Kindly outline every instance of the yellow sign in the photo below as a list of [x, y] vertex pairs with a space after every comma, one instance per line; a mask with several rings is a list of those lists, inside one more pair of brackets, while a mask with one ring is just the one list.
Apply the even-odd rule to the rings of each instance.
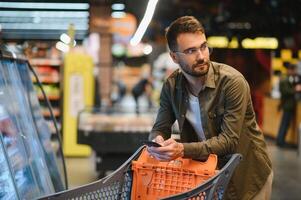
[[229, 43], [229, 41], [227, 37], [219, 36], [211, 36], [207, 38], [208, 44], [211, 46], [209, 47], [220, 48], [227, 48]]
[[270, 37], [257, 37], [253, 39], [247, 38], [243, 39], [241, 43], [242, 47], [248, 49], [277, 49], [278, 47], [278, 40], [276, 38]]
[[239, 47], [239, 43], [237, 38], [236, 37], [232, 37], [231, 41], [230, 41], [228, 46], [230, 47], [228, 48], [234, 48], [232, 49], [237, 48]]
[[271, 67], [272, 65], [273, 70], [278, 70], [283, 72], [285, 69], [284, 69], [282, 60], [279, 58], [272, 58], [271, 63], [272, 61]]
[[249, 49], [277, 49], [278, 47], [278, 41], [276, 38], [268, 37], [258, 37], [253, 39], [247, 38], [243, 39], [240, 44], [238, 40], [236, 37], [232, 37], [230, 41], [226, 36], [211, 36], [207, 38], [207, 39], [209, 46], [215, 48], [238, 48], [239, 46], [239, 44], [242, 48]]
[[91, 154], [91, 150], [88, 146], [84, 145], [77, 144], [77, 121], [78, 113], [86, 107], [90, 107], [93, 105], [94, 89], [93, 65], [93, 61], [91, 57], [87, 55], [79, 53], [69, 53], [65, 55], [63, 74], [64, 80], [63, 93], [64, 91], [63, 110], [63, 142], [64, 152], [65, 156], [87, 156]]
[[281, 59], [285, 61], [288, 61], [292, 59], [292, 51], [289, 49], [282, 49], [281, 52]]

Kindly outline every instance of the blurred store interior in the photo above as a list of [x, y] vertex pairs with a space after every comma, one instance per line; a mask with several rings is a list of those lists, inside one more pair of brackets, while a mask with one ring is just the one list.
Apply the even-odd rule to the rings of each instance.
[[[75, 0], [71, 1], [47, 0], [14, 0], [0, 2], [0, 22], [1, 66], [7, 65], [3, 51], [12, 52], [11, 57], [26, 59], [33, 68], [39, 80], [30, 71], [30, 78], [25, 80], [21, 72], [18, 76], [25, 83], [33, 86], [31, 94], [39, 100], [38, 110], [47, 126], [41, 129], [36, 125], [37, 133], [34, 137], [39, 138], [41, 151], [52, 153], [57, 164], [64, 184], [61, 188], [57, 187], [41, 192], [36, 191], [27, 195], [29, 199], [59, 191], [68, 184], [69, 189], [93, 182], [109, 174], [131, 156], [147, 137], [156, 116], [162, 84], [166, 77], [178, 67], [169, 56], [164, 35], [166, 27], [175, 19], [184, 15], [193, 15], [204, 24], [209, 45], [213, 49], [211, 60], [228, 64], [240, 71], [246, 78], [250, 86], [253, 104], [258, 123], [264, 134], [272, 160], [274, 169], [274, 177], [272, 199], [300, 199], [301, 181], [301, 152], [300, 148], [301, 136], [301, 94], [295, 94], [298, 101], [294, 119], [286, 136], [286, 145], [280, 147], [275, 144], [282, 113], [278, 108], [280, 101], [279, 80], [287, 74], [286, 64], [296, 64], [298, 74], [301, 78], [301, 0], [286, 1], [282, 0], [221, 0], [107, 0]], [[12, 121], [25, 120], [12, 111], [18, 108], [13, 106], [11, 111], [0, 97], [0, 123], [4, 112], [14, 116]], [[144, 80], [146, 84], [143, 92], [136, 99], [132, 88], [139, 88]], [[24, 102], [28, 102], [26, 95], [12, 95], [11, 99], [4, 100], [7, 103], [24, 98]], [[11, 83], [5, 70], [0, 70], [1, 79], [6, 84]], [[22, 148], [28, 155], [35, 156], [25, 142]], [[7, 176], [0, 167], [0, 186]], [[50, 169], [48, 182], [54, 182], [55, 178]], [[8, 192], [0, 190], [0, 199], [5, 199]], [[14, 165], [9, 162], [10, 174], [14, 171]], [[20, 180], [27, 175], [19, 173]], [[48, 100], [43, 95], [40, 82]], [[45, 130], [44, 134], [39, 135], [39, 130]], [[24, 111], [24, 115], [30, 115], [29, 111]], [[5, 140], [2, 144], [5, 153]], [[48, 101], [52, 107], [50, 113]], [[65, 164], [62, 160], [64, 151]], [[5, 160], [0, 158], [0, 164]]]

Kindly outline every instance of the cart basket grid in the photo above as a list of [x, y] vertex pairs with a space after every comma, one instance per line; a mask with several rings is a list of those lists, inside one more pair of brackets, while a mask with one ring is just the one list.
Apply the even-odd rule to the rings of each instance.
[[[131, 169], [132, 161], [137, 160], [145, 146], [142, 146], [125, 162], [116, 170], [109, 175], [99, 180], [89, 184], [76, 188], [64, 191], [39, 198], [41, 200], [103, 200], [101, 199], [110, 200], [127, 200], [131, 199], [131, 194], [133, 178], [133, 173]], [[201, 200], [223, 199], [223, 195], [231, 178], [234, 171], [236, 167], [239, 163], [242, 158], [241, 155], [236, 153], [231, 155], [226, 163], [216, 174], [205, 181], [201, 184], [190, 190], [177, 194], [163, 198], [165, 200], [178, 200], [182, 199]]]

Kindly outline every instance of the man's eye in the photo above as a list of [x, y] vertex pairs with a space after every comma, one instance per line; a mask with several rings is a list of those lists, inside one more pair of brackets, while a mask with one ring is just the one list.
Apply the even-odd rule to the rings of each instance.
[[191, 49], [189, 49], [185, 52], [188, 54], [193, 54], [197, 52], [197, 49], [195, 48]]
[[200, 48], [201, 50], [205, 50], [207, 48], [207, 44], [203, 44]]

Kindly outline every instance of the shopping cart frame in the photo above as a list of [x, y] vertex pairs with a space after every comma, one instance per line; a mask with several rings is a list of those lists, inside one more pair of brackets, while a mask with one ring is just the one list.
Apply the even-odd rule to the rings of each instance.
[[[132, 161], [137, 159], [145, 146], [141, 146], [127, 161], [122, 164], [119, 168], [109, 175], [99, 180], [94, 182], [77, 188], [64, 191], [47, 196], [42, 197], [38, 199], [45, 200], [83, 200], [102, 199], [127, 200], [131, 198], [132, 176], [131, 165]], [[231, 155], [227, 163], [219, 170], [217, 174], [210, 178], [208, 180], [196, 187], [191, 190], [162, 199], [167, 200], [173, 200], [186, 199], [196, 197], [200, 197], [200, 194], [207, 194], [204, 196], [206, 200], [216, 199], [218, 194], [218, 199], [222, 199], [224, 191], [225, 191], [233, 173], [236, 167], [239, 163], [242, 158], [241, 155], [236, 153]]]

